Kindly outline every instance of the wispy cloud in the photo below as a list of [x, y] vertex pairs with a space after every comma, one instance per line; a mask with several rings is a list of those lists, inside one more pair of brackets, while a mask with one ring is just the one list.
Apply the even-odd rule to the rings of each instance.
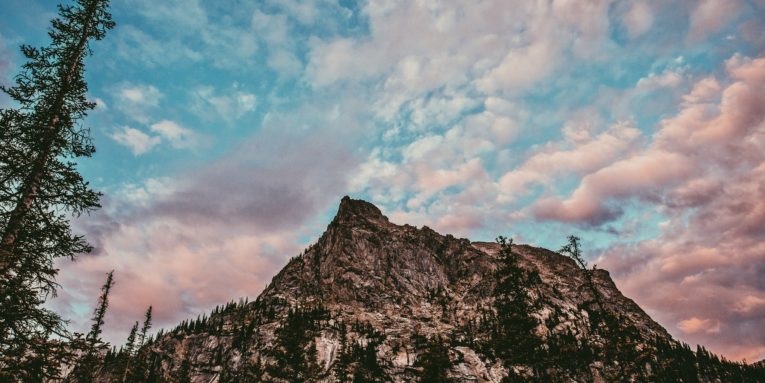
[[256, 95], [240, 89], [239, 84], [235, 84], [227, 90], [222, 92], [216, 91], [214, 87], [210, 86], [199, 87], [193, 90], [191, 95], [192, 99], [192, 108], [197, 115], [208, 120], [221, 120], [233, 122], [247, 114], [253, 112], [257, 106], [257, 99]]
[[647, 1], [634, 1], [630, 3], [629, 8], [622, 18], [622, 21], [626, 28], [631, 38], [638, 37], [649, 30], [653, 24], [654, 20], [653, 10], [651, 7], [651, 2]]
[[138, 156], [146, 153], [165, 141], [172, 147], [176, 149], [187, 149], [196, 147], [200, 144], [202, 136], [201, 136], [171, 120], [163, 120], [153, 124], [149, 128], [151, 134], [138, 129], [126, 126], [119, 128], [111, 134], [111, 138], [120, 144], [128, 147], [134, 155]]
[[[603, 255], [599, 263], [615, 272], [625, 291], [656, 312], [665, 323], [672, 323], [692, 341], [709, 344], [736, 357], [760, 358], [765, 338], [749, 331], [763, 326], [760, 314], [764, 313], [761, 273], [765, 268], [765, 249], [762, 245], [765, 223], [765, 196], [762, 181], [765, 176], [764, 156], [765, 98], [760, 90], [765, 84], [765, 58], [752, 59], [736, 55], [727, 61], [727, 79], [701, 78], [684, 99], [684, 106], [677, 115], [664, 120], [648, 153], [657, 150], [675, 153], [681, 160], [664, 162], [662, 166], [680, 172], [661, 184], [654, 184], [652, 189], [630, 188], [620, 198], [630, 198], [650, 191], [649, 205], [666, 212], [668, 219], [662, 223], [659, 237], [638, 243], [637, 247], [613, 246]], [[614, 184], [619, 190], [632, 179], [651, 179], [656, 171], [622, 172], [620, 177], [614, 169]], [[679, 164], [690, 164], [695, 171], [682, 172]]]
[[[253, 295], [304, 241], [322, 230], [324, 216], [342, 194], [351, 193], [381, 205], [393, 220], [486, 240], [502, 233], [556, 249], [564, 233], [578, 231], [601, 266], [610, 269], [618, 285], [682, 340], [705, 343], [731, 357], [765, 356], [761, 274], [765, 268], [762, 245], [763, 209], [762, 56], [765, 49], [765, 6], [758, 1], [655, 2], [651, 1], [423, 2], [340, 2], [335, 0], [235, 2], [121, 0], [113, 3], [118, 26], [87, 61], [90, 87], [109, 107], [88, 117], [100, 150], [93, 160], [110, 166], [84, 168], [108, 192], [103, 213], [78, 222], [99, 250], [98, 255], [64, 267], [63, 306], [95, 297], [104, 272], [116, 267], [115, 318], [124, 333], [156, 291], [167, 291], [156, 304], [167, 324], [240, 294]], [[9, 18], [9, 28], [31, 28]], [[127, 150], [111, 150], [113, 141]]]
[[112, 133], [111, 137], [117, 142], [128, 147], [134, 155], [140, 155], [149, 151], [161, 142], [161, 138], [156, 136], [150, 136], [142, 131], [137, 129], [125, 126], [118, 129], [116, 132]]
[[199, 138], [197, 134], [173, 121], [169, 120], [163, 120], [150, 125], [150, 130], [158, 135], [161, 139], [169, 142], [171, 146], [178, 149], [196, 147], [199, 143]]
[[113, 100], [112, 104], [129, 118], [137, 122], [144, 124], [151, 120], [152, 113], [157, 110], [161, 99], [163, 98], [163, 94], [153, 85], [122, 83], [113, 90]]
[[[224, 157], [200, 167], [169, 177], [155, 177], [125, 184], [108, 191], [103, 210], [77, 221], [77, 228], [97, 247], [94, 255], [80, 257], [76, 263], [62, 262], [61, 283], [65, 287], [53, 304], [62, 312], [76, 320], [75, 326], [87, 326], [87, 318], [75, 315], [77, 302], [89, 302], [92, 293], [97, 290], [104, 271], [114, 269], [117, 283], [110, 298], [110, 308], [107, 320], [108, 338], [120, 342], [132, 323], [148, 305], [154, 305], [158, 326], [171, 327], [184, 318], [202, 313], [216, 305], [239, 297], [256, 295], [291, 256], [296, 255], [326, 222], [322, 220], [311, 224], [315, 217], [338, 203], [346, 188], [346, 176], [358, 163], [353, 150], [356, 144], [355, 133], [347, 134], [348, 129], [355, 131], [358, 123], [356, 112], [349, 110], [340, 115], [325, 107], [316, 106], [288, 113], [271, 113], [260, 132], [242, 142]], [[164, 140], [183, 138], [185, 130], [170, 120], [151, 125], [158, 139]], [[294, 129], [312, 124], [317, 128], [310, 131]], [[335, 140], [337, 134], [344, 134], [347, 140]]]

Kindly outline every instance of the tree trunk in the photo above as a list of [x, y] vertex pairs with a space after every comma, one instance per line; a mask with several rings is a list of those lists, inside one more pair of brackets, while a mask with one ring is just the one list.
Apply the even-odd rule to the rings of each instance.
[[62, 85], [50, 111], [50, 121], [44, 128], [46, 132], [41, 150], [34, 160], [32, 169], [22, 185], [20, 197], [11, 213], [0, 242], [0, 276], [4, 276], [12, 261], [12, 255], [18, 235], [21, 230], [23, 222], [36, 199], [39, 185], [46, 168], [51, 152], [54, 140], [58, 132], [61, 109], [71, 81], [79, 69], [79, 64], [83, 55], [85, 46], [88, 40], [90, 20], [95, 16], [96, 8], [96, 1], [89, 3], [86, 20], [83, 26], [83, 30], [77, 45], [76, 55], [72, 57], [72, 61], [62, 81]]

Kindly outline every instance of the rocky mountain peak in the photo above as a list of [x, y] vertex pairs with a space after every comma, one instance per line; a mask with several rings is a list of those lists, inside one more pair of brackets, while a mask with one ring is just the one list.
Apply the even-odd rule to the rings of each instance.
[[339, 206], [338, 211], [332, 222], [333, 224], [344, 225], [352, 225], [355, 223], [363, 222], [384, 223], [388, 223], [388, 218], [382, 214], [379, 208], [372, 204], [366, 201], [358, 199], [353, 199], [348, 196], [344, 196], [341, 200]]
[[[374, 204], [346, 196], [341, 199], [338, 212], [321, 238], [298, 256], [292, 258], [254, 302], [217, 308], [210, 317], [185, 322], [140, 351], [162, 381], [218, 382], [258, 381], [279, 383], [304, 382], [420, 382], [427, 369], [440, 371], [440, 382], [470, 382], [497, 383], [510, 381], [555, 382], [658, 381], [765, 381], [761, 380], [731, 380], [734, 375], [763, 373], [755, 367], [748, 370], [735, 364], [724, 365], [702, 350], [700, 359], [687, 347], [677, 342], [633, 301], [622, 295], [606, 271], [581, 269], [573, 260], [551, 250], [525, 245], [513, 245], [511, 254], [497, 243], [472, 241], [438, 233], [430, 228], [391, 223]], [[120, 364], [106, 372], [101, 382], [121, 381]], [[733, 374], [721, 380], [719, 371]]]

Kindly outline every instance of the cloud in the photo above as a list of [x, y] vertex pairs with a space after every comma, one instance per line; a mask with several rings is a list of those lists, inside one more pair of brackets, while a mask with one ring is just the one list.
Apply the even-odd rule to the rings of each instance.
[[621, 160], [584, 177], [579, 186], [568, 199], [561, 201], [556, 198], [545, 198], [538, 201], [532, 208], [534, 214], [538, 219], [577, 222], [596, 225], [615, 219], [621, 215], [621, 209], [608, 203], [614, 198], [642, 197], [649, 198], [652, 192], [667, 189], [695, 172], [694, 163], [684, 156], [673, 153], [655, 151]]
[[198, 136], [192, 131], [183, 127], [174, 121], [166, 120], [162, 120], [162, 121], [155, 123], [150, 126], [150, 130], [156, 133], [164, 140], [168, 141], [171, 145], [173, 147], [177, 149], [184, 148], [190, 148], [196, 146], [198, 143]]
[[[302, 56], [308, 41], [301, 35], [312, 34], [331, 36], [337, 34], [338, 23], [351, 16], [351, 11], [334, 0], [305, 1], [301, 2], [286, 1], [223, 5], [195, 0], [188, 2], [174, 0], [158, 5], [146, 0], [129, 0], [127, 11], [139, 17], [135, 25], [124, 25], [117, 29], [115, 39], [116, 51], [122, 59], [152, 67], [174, 67], [209, 64], [216, 68], [240, 74], [260, 70], [263, 64], [282, 75], [296, 78], [302, 73], [303, 65]], [[235, 6], [238, 11], [234, 13], [221, 11]]]
[[[735, 56], [727, 61], [727, 70], [734, 82], [724, 89], [719, 97], [712, 96], [720, 88], [716, 81], [706, 78], [699, 81], [684, 98], [685, 107], [674, 117], [663, 120], [651, 146], [642, 153], [624, 159], [584, 177], [569, 199], [562, 201], [555, 198], [540, 200], [534, 208], [537, 218], [599, 224], [615, 218], [619, 214], [607, 206], [610, 199], [636, 197], [661, 199], [661, 195], [692, 180], [702, 172], [702, 162], [725, 169], [734, 164], [729, 162], [733, 153], [750, 166], [759, 164], [759, 142], [756, 138], [765, 112], [765, 97], [757, 90], [759, 85], [765, 83], [765, 59], [751, 59]], [[711, 105], [706, 101], [717, 98], [721, 100], [719, 106]], [[707, 154], [702, 158], [697, 156], [699, 148], [704, 148]]]
[[548, 75], [559, 61], [558, 56], [559, 49], [550, 41], [540, 40], [526, 46], [513, 49], [508, 52], [500, 64], [489, 72], [487, 76], [480, 80], [479, 85], [482, 89], [492, 92], [502, 89], [521, 91]]
[[720, 85], [716, 79], [712, 77], [708, 77], [699, 81], [693, 86], [692, 91], [683, 97], [683, 99], [686, 103], [693, 104], [699, 104], [716, 101], [716, 96], [717, 98], [720, 92]]
[[528, 156], [524, 162], [502, 176], [499, 181], [503, 193], [502, 200], [512, 200], [519, 195], [525, 194], [533, 184], [549, 184], [559, 176], [571, 172], [586, 174], [607, 166], [626, 154], [634, 150], [642, 137], [639, 130], [627, 123], [619, 123], [609, 127], [604, 131], [593, 137], [591, 131], [585, 126], [569, 125], [563, 129], [565, 137], [564, 141], [559, 143], [551, 142], [541, 149]]
[[135, 156], [146, 153], [161, 142], [161, 138], [156, 136], [152, 137], [137, 129], [126, 126], [123, 126], [117, 131], [111, 134], [111, 138], [119, 143], [128, 147]]
[[736, 0], [702, 0], [697, 3], [690, 16], [690, 23], [688, 37], [691, 41], [697, 41], [701, 40], [707, 36], [716, 32], [728, 23], [743, 8], [741, 3]]
[[[2, 34], [0, 34], [0, 85], [9, 86], [11, 85], [10, 77], [9, 75], [13, 65], [12, 55], [11, 52], [6, 46], [5, 40]], [[5, 107], [7, 102], [11, 99], [4, 92], [0, 92], [0, 107]]]
[[654, 21], [653, 11], [649, 2], [637, 1], [632, 3], [630, 8], [624, 15], [622, 20], [630, 36], [634, 38], [643, 34], [650, 29]]
[[[591, 54], [597, 42], [604, 38], [608, 33], [607, 3], [602, 1], [587, 2], [577, 6], [561, 4], [529, 3], [510, 4], [499, 0], [477, 4], [403, 3], [398, 6], [390, 6], [380, 2], [370, 2], [363, 8], [371, 26], [371, 36], [357, 39], [339, 38], [328, 41], [317, 40], [311, 45], [307, 75], [315, 86], [327, 86], [337, 82], [361, 80], [383, 76], [387, 77], [389, 86], [397, 85], [404, 92], [422, 92], [450, 83], [472, 83], [487, 91], [517, 91], [545, 77], [556, 66], [567, 44], [571, 43], [576, 54]], [[506, 39], [499, 36], [513, 36]]]
[[202, 61], [205, 57], [200, 50], [191, 48], [176, 38], [170, 38], [158, 39], [156, 35], [150, 34], [136, 26], [128, 24], [116, 29], [114, 36], [107, 40], [114, 44], [116, 55], [126, 61], [140, 64], [145, 67], [152, 68], [190, 63], [197, 63]]
[[[231, 89], [222, 94], [216, 91], [214, 87], [208, 86], [198, 87], [192, 91], [192, 108], [199, 116], [208, 119], [214, 119], [219, 118], [229, 122], [235, 121], [247, 114], [255, 110], [257, 103], [257, 98], [255, 94], [240, 89], [239, 84], [234, 84]], [[209, 113], [214, 111], [214, 114]]]
[[155, 24], [168, 29], [188, 31], [185, 33], [194, 33], [190, 31], [197, 30], [206, 25], [208, 18], [206, 11], [199, 0], [170, 0], [158, 3], [148, 0], [126, 0], [127, 9], [131, 10], [138, 13], [143, 17]]
[[756, 311], [765, 308], [765, 298], [760, 297], [752, 295], [747, 295], [740, 299], [739, 299], [736, 305], [735, 311], [746, 314], [748, 314]]
[[138, 156], [149, 152], [155, 147], [163, 142], [168, 142], [174, 149], [184, 149], [193, 148], [199, 145], [201, 136], [171, 120], [163, 120], [150, 125], [149, 129], [154, 135], [148, 134], [140, 130], [126, 126], [120, 128], [109, 136], [120, 144], [128, 147], [134, 155]]
[[[663, 165], [676, 170], [659, 169], [659, 173], [679, 172], [671, 177], [659, 179], [651, 191], [635, 181], [657, 173], [655, 167], [640, 173], [637, 166], [630, 171], [618, 163], [609, 170], [613, 183], [604, 182], [601, 171], [586, 177], [568, 200], [548, 206], [546, 213], [558, 219], [571, 218], [593, 219], [591, 214], [575, 215], [579, 212], [600, 212], [605, 208], [603, 198], [648, 198], [644, 208], [660, 210], [666, 218], [659, 226], [659, 235], [630, 245], [613, 245], [603, 253], [597, 263], [611, 271], [621, 289], [652, 313], [673, 332], [689, 342], [700, 343], [731, 358], [757, 360], [764, 356], [763, 320], [765, 288], [760, 278], [765, 269], [765, 203], [765, 100], [761, 90], [765, 83], [765, 59], [736, 56], [726, 61], [726, 78], [701, 77], [682, 99], [682, 106], [676, 115], [662, 120], [652, 142], [641, 157], [663, 153], [692, 161], [692, 171], [679, 171], [676, 161], [665, 161]], [[625, 160], [640, 163], [635, 157]]]
[[693, 317], [682, 321], [678, 323], [678, 327], [684, 332], [690, 334], [702, 332], [707, 333], [719, 333], [720, 329], [720, 323], [709, 319], [702, 319], [695, 317]]
[[269, 14], [256, 10], [253, 13], [251, 22], [254, 33], [258, 35], [264, 42], [268, 50], [268, 57], [265, 64], [270, 68], [282, 74], [290, 76], [297, 76], [303, 71], [303, 62], [298, 56], [298, 42], [292, 38], [293, 30], [292, 26], [287, 15], [283, 14]]
[[113, 100], [112, 104], [128, 117], [140, 123], [145, 124], [151, 119], [151, 114], [158, 108], [160, 101], [164, 96], [154, 85], [134, 84], [126, 82], [116, 86], [112, 94]]
[[663, 73], [658, 75], [653, 72], [646, 77], [641, 78], [637, 83], [636, 88], [641, 91], [652, 90], [664, 87], [677, 87], [682, 81], [682, 70], [667, 69]]
[[11, 52], [6, 46], [4, 37], [0, 33], [0, 79], [4, 83], [7, 75], [11, 68], [13, 64], [12, 63]]
[[[154, 4], [147, 6], [145, 1], [135, 7], [148, 21], [149, 28], [142, 28], [132, 24], [121, 25], [115, 32], [115, 36], [109, 40], [114, 46], [117, 56], [129, 63], [151, 68], [171, 67], [175, 68], [206, 64], [229, 70], [242, 70], [254, 63], [254, 56], [258, 49], [258, 40], [248, 24], [243, 22], [236, 24], [225, 22], [208, 23], [205, 17], [198, 18], [178, 9], [187, 9], [185, 5], [172, 8], [175, 15], [180, 17], [168, 17], [165, 6], [160, 6], [160, 13], [156, 13]], [[195, 26], [179, 27], [179, 25], [187, 24]], [[195, 9], [192, 5], [190, 13]], [[161, 21], [155, 20], [161, 16]]]
[[137, 86], [126, 85], [119, 90], [118, 97], [120, 101], [126, 102], [140, 106], [145, 106], [154, 107], [158, 105], [161, 94], [155, 86], [135, 85]]
[[[116, 281], [106, 322], [106, 335], [110, 341], [122, 343], [130, 327], [148, 305], [154, 305], [156, 321], [155, 328], [173, 326], [182, 320], [202, 313], [219, 304], [244, 296], [255, 297], [274, 275], [327, 223], [324, 219], [314, 222], [316, 215], [335, 208], [346, 189], [346, 177], [357, 165], [354, 152], [358, 127], [355, 107], [335, 113], [324, 105], [315, 105], [287, 113], [272, 112], [264, 121], [262, 128], [223, 157], [211, 163], [168, 177], [150, 178], [107, 191], [103, 209], [76, 221], [76, 227], [96, 248], [95, 254], [81, 256], [75, 263], [60, 261], [62, 292], [52, 303], [57, 310], [74, 319], [73, 328], [81, 329], [89, 327], [87, 315], [78, 314], [77, 308], [94, 301], [105, 271], [114, 269]], [[162, 121], [151, 126], [158, 138], [169, 141], [183, 138], [187, 130], [173, 121]], [[341, 133], [347, 140], [335, 140]]]

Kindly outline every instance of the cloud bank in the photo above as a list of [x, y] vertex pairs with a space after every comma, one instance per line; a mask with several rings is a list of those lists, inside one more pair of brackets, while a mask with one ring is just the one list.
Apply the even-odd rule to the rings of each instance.
[[115, 268], [117, 281], [109, 327], [113, 341], [120, 341], [147, 305], [154, 304], [160, 326], [169, 326], [234, 297], [256, 295], [273, 274], [322, 231], [341, 195], [349, 194], [378, 203], [394, 222], [428, 225], [440, 231], [488, 241], [500, 234], [555, 249], [569, 232], [583, 236], [590, 260], [611, 271], [618, 286], [682, 341], [702, 343], [731, 358], [765, 358], [765, 286], [761, 281], [765, 271], [765, 183], [765, 92], [765, 5], [756, 1], [484, 1], [480, 2], [376, 1], [350, 4], [331, 0], [262, 2], [247, 4], [172, 1], [160, 6], [145, 0], [115, 1], [115, 14], [124, 21], [105, 42], [111, 55], [95, 54], [94, 95], [110, 105], [92, 116], [105, 127], [95, 132], [101, 160], [115, 166], [86, 168], [106, 192], [105, 209], [76, 222], [98, 251], [73, 263], [62, 263], [62, 297], [54, 303], [84, 328], [104, 273]]

